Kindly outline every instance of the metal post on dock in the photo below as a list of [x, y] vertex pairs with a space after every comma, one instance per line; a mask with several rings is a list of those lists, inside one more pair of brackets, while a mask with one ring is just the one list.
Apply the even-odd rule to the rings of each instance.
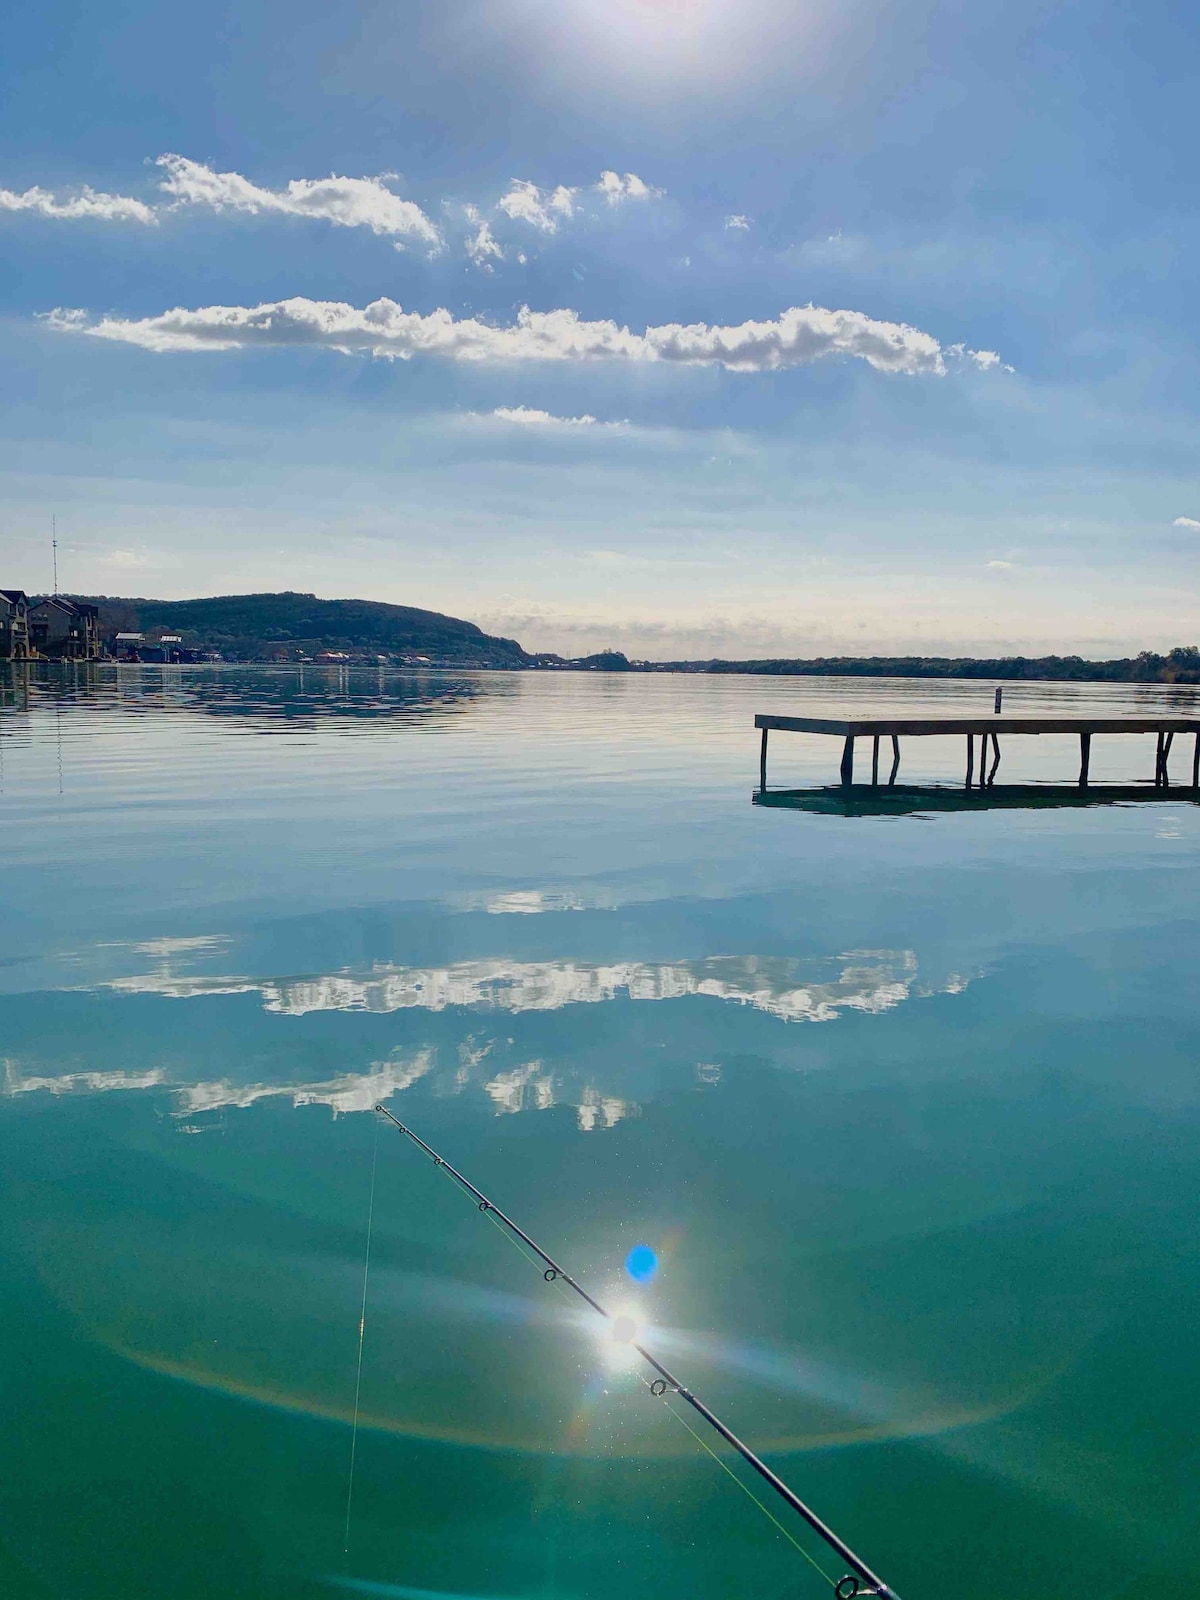
[[850, 788], [853, 782], [853, 771], [855, 738], [853, 734], [848, 734], [845, 739], [840, 770], [841, 783], [843, 787]]
[[1002, 695], [1003, 691], [1001, 687], [995, 688], [994, 703], [994, 714], [1001, 714]]
[[760, 793], [765, 793], [767, 784], [767, 768], [768, 730], [765, 726], [762, 730], [760, 753]]
[[[893, 762], [888, 783], [889, 788], [894, 786], [900, 765], [900, 750], [898, 736], [892, 733], [891, 738], [893, 753]], [[1200, 739], [1197, 744], [1200, 745]]]
[[1081, 763], [1078, 783], [1080, 788], [1087, 788], [1089, 779], [1091, 732], [1085, 731], [1080, 733]]
[[[974, 768], [974, 736], [969, 732], [966, 736], [967, 752], [967, 759], [965, 787], [969, 790], [972, 786]], [[982, 751], [981, 753], [981, 770], [982, 768]]]
[[872, 758], [872, 769], [871, 784], [873, 788], [878, 786], [879, 753], [880, 749], [880, 735], [876, 733], [873, 737]]

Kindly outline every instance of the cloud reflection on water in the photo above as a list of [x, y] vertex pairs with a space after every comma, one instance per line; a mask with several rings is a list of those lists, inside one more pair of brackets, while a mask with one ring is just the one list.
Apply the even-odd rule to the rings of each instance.
[[[853, 950], [832, 957], [716, 956], [663, 963], [482, 959], [429, 968], [377, 963], [364, 970], [292, 977], [257, 977], [188, 971], [189, 965], [228, 956], [231, 940], [197, 937], [143, 942], [126, 947], [135, 957], [150, 958], [150, 969], [79, 987], [76, 992], [184, 1000], [259, 995], [266, 1013], [296, 1019], [313, 1013], [480, 1012], [507, 1015], [550, 1013], [572, 1006], [706, 999], [755, 1011], [785, 1024], [832, 1021], [845, 1012], [878, 1014], [920, 996], [960, 993], [971, 979], [957, 973], [922, 979], [913, 950]], [[287, 1097], [295, 1106], [326, 1105], [336, 1114], [362, 1112], [428, 1078], [440, 1093], [456, 1095], [472, 1085], [483, 1091], [497, 1116], [571, 1105], [582, 1132], [613, 1127], [640, 1108], [630, 1083], [600, 1080], [598, 1065], [546, 1060], [541, 1053], [501, 1060], [496, 1039], [474, 1034], [458, 1041], [452, 1058], [429, 1041], [394, 1048], [386, 1058], [322, 1079], [286, 1075], [252, 1081], [189, 1074], [187, 1063], [53, 1074], [23, 1067], [15, 1057], [4, 1060], [0, 1092], [9, 1096], [42, 1090], [55, 1096], [158, 1089], [171, 1091], [176, 1117], [191, 1118], [226, 1109], [245, 1109], [264, 1099]], [[696, 1068], [701, 1082], [719, 1080], [720, 1069], [710, 1063]]]
[[428, 969], [379, 963], [364, 971], [290, 978], [256, 978], [231, 975], [182, 975], [162, 970], [112, 979], [102, 986], [124, 994], [152, 994], [181, 1000], [221, 994], [259, 993], [267, 1011], [298, 1017], [314, 1011], [363, 1011], [384, 1013], [413, 1008], [438, 1012], [454, 1007], [510, 1012], [551, 1011], [570, 1005], [602, 1003], [622, 998], [637, 1002], [677, 1000], [698, 995], [750, 1007], [789, 1022], [833, 1020], [841, 1011], [883, 1012], [918, 994], [959, 993], [972, 978], [952, 973], [931, 986], [918, 984], [918, 960], [913, 950], [857, 950], [826, 958], [799, 959], [769, 956], [718, 956], [663, 963], [477, 960]]

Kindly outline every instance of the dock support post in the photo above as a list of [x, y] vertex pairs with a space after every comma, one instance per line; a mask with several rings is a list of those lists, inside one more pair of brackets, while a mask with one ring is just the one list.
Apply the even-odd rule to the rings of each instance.
[[853, 734], [847, 736], [845, 740], [840, 770], [841, 784], [847, 788], [851, 787], [853, 779], [854, 745], [855, 739]]
[[[891, 738], [893, 753], [893, 761], [888, 783], [888, 787], [894, 786], [900, 765], [900, 750], [898, 736], [893, 734]], [[1198, 748], [1200, 748], [1200, 736], [1198, 736]]]
[[880, 749], [880, 736], [876, 733], [873, 737], [872, 760], [872, 769], [871, 784], [873, 788], [878, 786], [879, 753]]
[[[972, 786], [974, 769], [974, 737], [969, 732], [966, 737], [967, 751], [967, 759], [965, 787], [969, 790]], [[982, 755], [981, 757], [981, 768], [982, 766]]]
[[1089, 779], [1091, 732], [1080, 732], [1081, 761], [1079, 779], [1079, 788], [1087, 788]]
[[993, 732], [991, 736], [993, 751], [993, 761], [988, 776], [987, 784], [989, 788], [993, 786], [1001, 757], [998, 736]]
[[1169, 787], [1168, 759], [1173, 739], [1173, 732], [1159, 731], [1157, 739], [1155, 787]]
[[768, 730], [765, 726], [762, 730], [760, 753], [760, 793], [765, 793], [767, 784], [767, 768]]
[[1200, 790], [1200, 732], [1196, 732], [1192, 768], [1192, 787]]

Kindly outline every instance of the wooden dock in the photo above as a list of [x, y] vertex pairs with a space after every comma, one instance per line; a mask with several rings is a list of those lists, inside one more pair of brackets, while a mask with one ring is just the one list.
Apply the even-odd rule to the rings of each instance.
[[756, 714], [754, 727], [761, 730], [759, 793], [766, 793], [768, 736], [771, 731], [820, 734], [843, 739], [840, 778], [844, 789], [853, 787], [856, 740], [871, 739], [871, 788], [880, 787], [880, 741], [890, 740], [892, 760], [885, 787], [894, 787], [900, 767], [900, 737], [966, 736], [966, 789], [992, 787], [1000, 761], [999, 734], [1025, 735], [1062, 734], [1077, 736], [1080, 743], [1079, 788], [1088, 788], [1092, 736], [1098, 735], [1153, 734], [1157, 736], [1153, 785], [1159, 789], [1170, 787], [1168, 763], [1175, 734], [1194, 735], [1191, 769], [1191, 788], [1200, 790], [1200, 717], [1108, 718], [1005, 715], [998, 714], [967, 717], [835, 719]]

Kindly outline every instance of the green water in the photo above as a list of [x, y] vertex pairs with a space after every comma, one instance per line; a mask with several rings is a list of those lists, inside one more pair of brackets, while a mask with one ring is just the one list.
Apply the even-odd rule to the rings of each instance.
[[[820, 1596], [828, 1586], [576, 1312], [371, 1106], [384, 1099], [600, 1293], [636, 1306], [652, 1343], [907, 1600], [1117, 1600], [1200, 1588], [1195, 1490], [1200, 1281], [1197, 967], [1200, 812], [1186, 798], [1109, 807], [841, 816], [755, 806], [755, 711], [987, 710], [989, 686], [646, 677], [108, 668], [0, 679], [0, 1592], [9, 1600], [330, 1600], [355, 1593], [570, 1600]], [[1029, 685], [1007, 690], [1005, 710], [1194, 710], [1187, 692]], [[378, 1173], [349, 1550], [343, 1550], [368, 1194], [377, 1139]], [[800, 787], [832, 781], [839, 751], [828, 741], [777, 736], [771, 781]], [[1078, 756], [1066, 739], [1008, 741], [1003, 772], [1015, 782], [1070, 779]], [[1093, 779], [1129, 782], [1152, 772], [1152, 741], [1111, 739], [1093, 746]], [[956, 741], [906, 750], [906, 778], [961, 779]], [[658, 1277], [639, 1290], [622, 1269], [635, 1242], [659, 1252]], [[842, 1569], [808, 1536], [803, 1545], [835, 1579]]]

